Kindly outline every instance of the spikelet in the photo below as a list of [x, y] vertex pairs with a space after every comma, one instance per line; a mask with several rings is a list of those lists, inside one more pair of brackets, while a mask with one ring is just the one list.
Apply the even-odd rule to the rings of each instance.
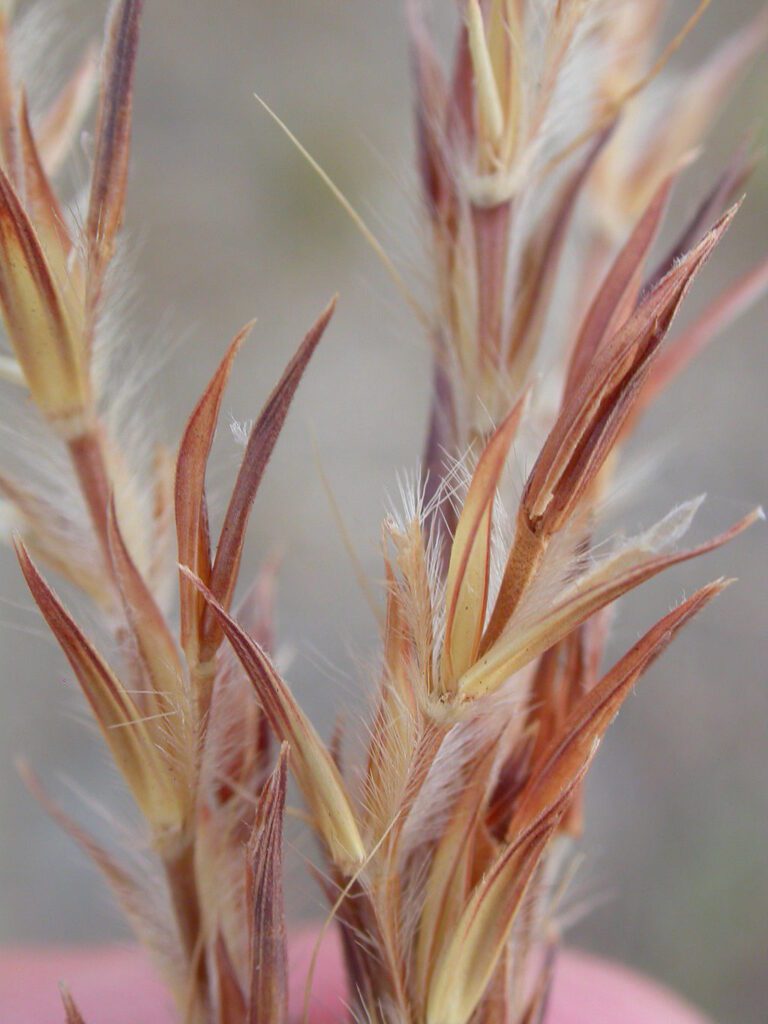
[[184, 784], [184, 775], [175, 769], [171, 752], [164, 750], [163, 728], [157, 714], [147, 719], [103, 659], [77, 626], [51, 589], [42, 578], [23, 547], [19, 544], [17, 554], [28, 586], [51, 630], [60, 644], [76, 675], [112, 755], [138, 805], [162, 843], [167, 832], [173, 835], [180, 829], [185, 815], [186, 800], [177, 783]]
[[273, 1021], [277, 1024], [285, 1024], [287, 1017], [287, 941], [283, 907], [282, 836], [287, 774], [288, 746], [283, 746], [277, 767], [263, 791], [256, 813], [253, 832], [248, 851], [248, 893], [250, 948], [250, 987], [248, 1001], [249, 1021]]
[[[606, 672], [603, 663], [612, 607], [623, 595], [663, 572], [731, 542], [762, 515], [758, 509], [703, 544], [679, 548], [702, 499], [682, 503], [642, 534], [601, 542], [601, 513], [632, 429], [663, 388], [768, 287], [767, 260], [715, 297], [694, 324], [677, 332], [676, 311], [735, 216], [754, 162], [745, 146], [735, 153], [663, 257], [651, 263], [672, 190], [694, 158], [713, 117], [768, 34], [766, 14], [737, 32], [679, 87], [666, 118], [652, 118], [667, 64], [708, 4], [701, 0], [678, 35], [663, 44], [664, 0], [467, 0], [461, 4], [454, 67], [445, 72], [418, 0], [407, 0], [416, 105], [416, 138], [434, 295], [423, 305], [355, 210], [306, 151], [298, 146], [369, 241], [427, 331], [434, 355], [433, 393], [420, 479], [381, 528], [385, 589], [380, 664], [364, 759], [355, 771], [345, 770], [341, 739], [324, 744], [277, 667], [273, 594], [279, 559], [267, 559], [242, 601], [235, 601], [248, 523], [263, 477], [302, 378], [334, 314], [334, 299], [311, 326], [250, 428], [218, 538], [211, 533], [206, 477], [227, 383], [252, 323], [237, 333], [188, 419], [176, 456], [155, 440], [141, 447], [114, 426], [120, 395], [98, 370], [96, 352], [112, 343], [105, 326], [125, 205], [141, 0], [114, 0], [100, 65], [90, 49], [50, 106], [36, 120], [9, 58], [11, 4], [0, 2], [0, 306], [11, 350], [0, 357], [1, 385], [26, 396], [67, 477], [0, 473], [0, 522], [13, 527], [21, 573], [69, 664], [137, 808], [150, 866], [143, 873], [89, 836], [50, 799], [29, 769], [21, 772], [38, 801], [97, 865], [138, 937], [159, 963], [184, 1024], [288, 1024], [288, 951], [284, 914], [283, 836], [289, 771], [297, 783], [325, 864], [317, 876], [341, 936], [353, 1017], [385, 1024], [531, 1024], [542, 1019], [560, 937], [558, 897], [582, 822], [583, 783], [604, 734], [638, 680], [680, 630], [732, 581], [711, 582], [664, 616]], [[97, 94], [95, 147], [82, 230], [74, 229], [54, 180]], [[99, 643], [88, 638], [36, 566], [38, 562], [91, 604]], [[169, 566], [178, 568], [178, 623], [165, 594]], [[62, 992], [67, 1024], [84, 1024], [72, 996]], [[574, 296], [565, 295], [569, 249], [577, 253]], [[528, 466], [520, 494], [511, 495], [509, 469]], [[553, 387], [536, 387], [535, 372], [554, 363]]]
[[440, 676], [442, 693], [454, 692], [456, 682], [475, 661], [480, 647], [486, 615], [490, 573], [492, 518], [494, 501], [504, 467], [524, 410], [525, 399], [521, 398], [488, 443], [473, 475], [455, 531], [446, 583], [446, 620], [444, 629], [443, 654]]
[[86, 419], [91, 401], [81, 323], [54, 274], [52, 263], [64, 264], [67, 259], [57, 240], [51, 239], [48, 259], [39, 235], [22, 205], [10, 179], [0, 170], [0, 249], [2, 253], [2, 272], [0, 276], [0, 303], [6, 328], [25, 382], [35, 403], [63, 436], [76, 435], [86, 429]]
[[343, 871], [351, 871], [360, 866], [365, 858], [365, 851], [344, 784], [328, 751], [264, 652], [226, 612], [210, 590], [193, 578], [241, 662], [258, 695], [260, 703], [275, 733], [292, 751], [296, 778], [312, 811], [317, 832], [324, 840], [334, 863]]

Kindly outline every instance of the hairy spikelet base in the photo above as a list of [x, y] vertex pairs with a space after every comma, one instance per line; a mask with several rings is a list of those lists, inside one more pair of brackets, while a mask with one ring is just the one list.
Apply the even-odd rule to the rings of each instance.
[[[333, 316], [335, 300], [319, 313], [254, 421], [230, 426], [243, 451], [217, 538], [210, 529], [206, 475], [228, 381], [252, 324], [237, 333], [189, 416], [175, 456], [150, 435], [142, 384], [107, 369], [121, 364], [120, 239], [126, 191], [141, 0], [113, 0], [99, 67], [91, 51], [54, 95], [25, 81], [18, 56], [42, 38], [34, 20], [14, 36], [11, 4], [0, 1], [0, 304], [7, 340], [0, 375], [20, 415], [3, 423], [0, 534], [14, 544], [29, 590], [64, 654], [140, 814], [149, 868], [105, 850], [51, 801], [29, 768], [22, 770], [30, 790], [98, 866], [135, 932], [161, 966], [184, 1024], [286, 1024], [289, 963], [283, 905], [283, 832], [290, 771], [324, 862], [318, 877], [343, 944], [351, 1018], [381, 1024], [532, 1024], [543, 1020], [562, 923], [559, 906], [580, 829], [583, 782], [601, 741], [634, 684], [680, 630], [732, 581], [710, 582], [665, 615], [612, 667], [603, 664], [612, 607], [621, 596], [668, 569], [718, 548], [755, 523], [759, 510], [695, 548], [680, 547], [702, 499], [687, 501], [635, 536], [604, 539], [604, 513], [617, 494], [627, 438], [657, 395], [768, 286], [768, 260], [722, 291], [693, 325], [678, 331], [677, 310], [736, 215], [754, 161], [745, 147], [736, 152], [662, 258], [654, 252], [672, 190], [693, 161], [712, 119], [768, 36], [768, 15], [740, 29], [686, 78], [670, 79], [668, 63], [707, 6], [704, 0], [665, 42], [665, 0], [461, 0], [452, 65], [444, 66], [420, 0], [406, 0], [414, 81], [417, 147], [431, 293], [423, 300], [332, 180], [283, 126], [375, 250], [424, 330], [433, 355], [432, 405], [421, 467], [404, 481], [382, 528], [381, 650], [360, 765], [345, 767], [340, 734], [326, 745], [294, 697], [275, 658], [274, 593], [280, 560], [269, 560], [236, 603], [248, 519], [294, 396]], [[97, 96], [90, 177], [77, 203], [53, 185]], [[98, 644], [80, 625], [43, 574], [53, 574], [88, 607]], [[84, 1024], [72, 995], [63, 992], [67, 1024]]]

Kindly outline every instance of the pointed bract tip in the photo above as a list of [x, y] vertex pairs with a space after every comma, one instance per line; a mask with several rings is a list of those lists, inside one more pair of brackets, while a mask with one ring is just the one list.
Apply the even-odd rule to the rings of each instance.
[[66, 1024], [85, 1024], [85, 1020], [78, 1009], [70, 992], [66, 985], [63, 982], [59, 984], [59, 989], [65, 1013], [66, 1020]]

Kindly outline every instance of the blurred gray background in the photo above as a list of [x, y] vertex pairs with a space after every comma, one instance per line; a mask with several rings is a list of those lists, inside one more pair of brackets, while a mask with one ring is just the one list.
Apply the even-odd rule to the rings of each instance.
[[[249, 567], [278, 544], [287, 550], [280, 596], [281, 636], [296, 649], [290, 679], [326, 733], [341, 706], [352, 716], [365, 708], [365, 668], [375, 647], [375, 630], [341, 544], [317, 473], [312, 435], [369, 575], [378, 580], [377, 531], [387, 494], [395, 490], [396, 471], [417, 465], [429, 386], [426, 346], [381, 269], [329, 195], [251, 97], [255, 89], [268, 100], [360, 208], [407, 271], [420, 265], [405, 32], [398, 0], [165, 0], [147, 3], [138, 73], [135, 144], [128, 219], [138, 270], [133, 322], [158, 361], [163, 434], [172, 441], [230, 337], [247, 318], [260, 318], [226, 400], [226, 415], [251, 418], [298, 339], [331, 294], [341, 291], [339, 312], [304, 384], [252, 520]], [[601, 751], [589, 784], [587, 858], [570, 900], [579, 917], [570, 941], [646, 970], [676, 988], [724, 1022], [764, 1023], [768, 994], [768, 743], [766, 533], [758, 528], [724, 551], [652, 584], [622, 606], [614, 637], [618, 651], [696, 584], [726, 573], [741, 581], [681, 637], [632, 698]], [[128, 811], [66, 678], [63, 660], [42, 633], [8, 552], [1, 551], [0, 645], [0, 941], [8, 944], [99, 941], [124, 934], [95, 873], [29, 799], [14, 775], [13, 757], [27, 757], [70, 810], [81, 806], [68, 784]], [[718, 528], [767, 497], [765, 397], [768, 381], [764, 305], [703, 358], [657, 406], [635, 445], [665, 456], [629, 516], [630, 527], [646, 523], [683, 497], [709, 492], [700, 530]], [[767, 173], [764, 165], [751, 184], [746, 207], [691, 299], [690, 309], [764, 253], [768, 231]], [[710, 142], [708, 166], [691, 174], [692, 189], [701, 189], [745, 130], [755, 126], [764, 142], [768, 68], [765, 61], [751, 73]], [[682, 59], [693, 59], [762, 5], [750, 0], [716, 0]], [[63, 45], [74, 48], [99, 30], [105, 3], [84, 0], [67, 4]], [[297, 912], [310, 913], [316, 902], [296, 860], [290, 894]], [[238, 448], [225, 437], [215, 475], [222, 491], [237, 464]], [[686, 188], [676, 201], [680, 215], [691, 209], [694, 193]], [[97, 830], [105, 830], [88, 807], [77, 812]]]

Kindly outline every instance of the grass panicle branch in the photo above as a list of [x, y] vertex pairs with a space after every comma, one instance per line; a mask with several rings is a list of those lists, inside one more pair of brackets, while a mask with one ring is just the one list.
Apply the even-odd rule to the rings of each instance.
[[[421, 0], [405, 0], [414, 81], [416, 142], [432, 294], [418, 297], [359, 214], [296, 139], [297, 146], [363, 233], [413, 310], [434, 356], [433, 386], [420, 483], [400, 514], [384, 518], [380, 665], [364, 757], [346, 769], [340, 740], [322, 741], [274, 660], [276, 559], [268, 560], [237, 603], [247, 526], [262, 480], [301, 382], [334, 314], [334, 299], [310, 328], [253, 423], [217, 538], [212, 536], [206, 478], [227, 384], [252, 323], [237, 333], [190, 415], [175, 456], [157, 440], [150, 460], [113, 424], [120, 385], [100, 372], [94, 353], [114, 345], [107, 324], [127, 189], [141, 0], [113, 0], [100, 65], [90, 49], [46, 111], [32, 119], [25, 84], [11, 71], [11, 5], [0, 3], [0, 305], [8, 347], [0, 358], [2, 383], [62, 453], [70, 502], [59, 502], [60, 480], [2, 471], [0, 499], [18, 529], [13, 542], [29, 590], [72, 670], [140, 816], [154, 872], [142, 872], [88, 835], [52, 801], [29, 768], [21, 769], [30, 791], [98, 866], [140, 940], [150, 947], [176, 1000], [182, 1024], [287, 1024], [289, 955], [284, 910], [283, 836], [289, 772], [297, 784], [324, 863], [317, 873], [343, 944], [351, 1018], [383, 1024], [528, 1024], [542, 1019], [561, 931], [558, 899], [581, 828], [584, 779], [606, 731], [639, 678], [679, 632], [732, 582], [710, 582], [665, 615], [615, 665], [604, 666], [611, 607], [623, 595], [670, 568], [723, 546], [756, 522], [759, 509], [703, 544], [680, 547], [701, 501], [686, 501], [639, 535], [605, 542], [602, 512], [621, 471], [623, 450], [642, 414], [703, 349], [766, 292], [768, 260], [722, 288], [694, 323], [679, 329], [676, 313], [736, 215], [754, 162], [747, 146], [739, 148], [661, 258], [654, 252], [673, 190], [699, 152], [711, 122], [768, 36], [768, 16], [739, 29], [684, 79], [663, 117], [657, 116], [659, 78], [708, 5], [700, 3], [682, 29], [665, 41], [665, 0], [623, 0], [620, 18], [607, 0], [466, 0], [460, 4], [452, 66], [442, 60]], [[94, 153], [83, 211], [56, 183], [96, 95]], [[97, 639], [86, 636], [46, 576], [88, 604]], [[72, 996], [62, 992], [67, 1024], [84, 1024]], [[518, 498], [509, 484], [522, 465], [530, 467]], [[544, 369], [555, 387], [536, 385]]]

